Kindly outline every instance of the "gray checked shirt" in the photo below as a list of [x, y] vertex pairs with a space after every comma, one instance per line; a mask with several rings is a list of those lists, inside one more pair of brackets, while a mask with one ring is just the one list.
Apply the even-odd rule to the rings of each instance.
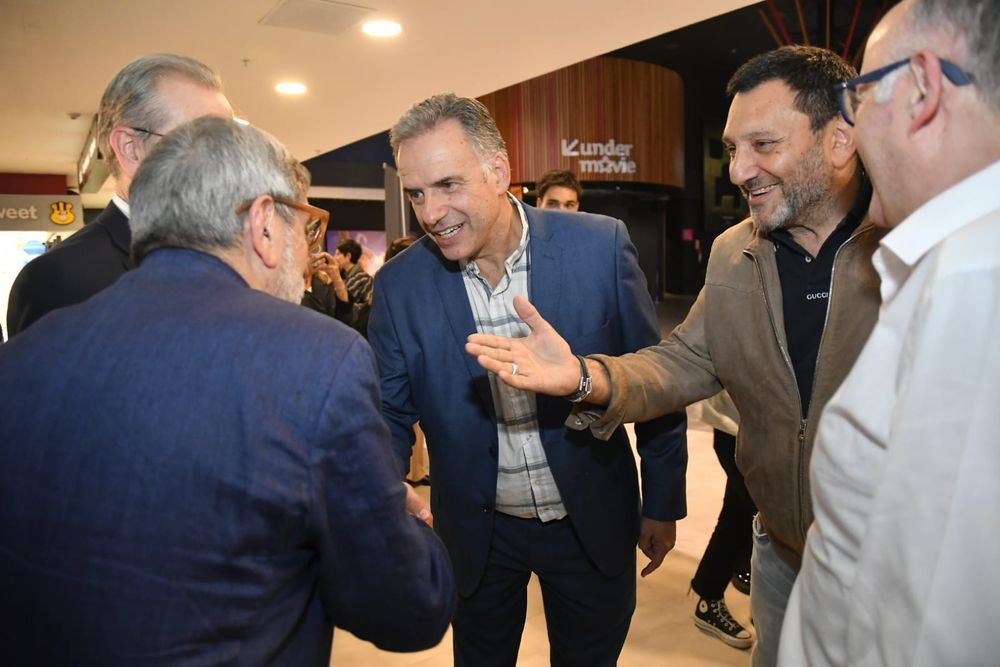
[[[564, 518], [567, 514], [545, 455], [538, 426], [535, 393], [510, 388], [490, 372], [489, 377], [497, 420], [499, 454], [496, 496], [496, 511], [522, 518], [537, 518], [544, 522]], [[520, 244], [505, 261], [505, 272], [494, 290], [483, 278], [475, 261], [469, 261], [463, 268], [464, 283], [478, 333], [512, 337], [523, 337], [529, 335], [529, 329], [518, 317], [513, 306], [513, 298], [518, 295], [529, 296], [530, 255], [528, 225], [519, 202], [511, 198], [520, 216], [522, 231]]]

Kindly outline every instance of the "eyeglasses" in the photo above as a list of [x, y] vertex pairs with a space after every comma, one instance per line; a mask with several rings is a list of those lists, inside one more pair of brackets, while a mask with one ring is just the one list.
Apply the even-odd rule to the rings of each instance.
[[[309, 217], [305, 224], [305, 234], [310, 251], [319, 245], [326, 231], [329, 221], [329, 212], [324, 209], [281, 197], [272, 195], [273, 202], [306, 213]], [[247, 212], [252, 206], [254, 199], [243, 204], [235, 210], [238, 216]]]
[[[869, 86], [879, 81], [891, 72], [911, 62], [911, 56], [872, 71], [868, 73], [834, 85], [840, 107], [841, 113], [846, 121], [853, 126], [855, 122], [855, 114], [861, 99], [862, 86]], [[943, 59], [939, 59], [942, 71], [946, 78], [958, 87], [974, 83], [972, 75], [964, 71], [954, 63]]]
[[127, 126], [134, 131], [140, 132], [151, 135], [159, 137], [164, 137], [164, 134], [149, 130], [144, 128], [139, 127]]

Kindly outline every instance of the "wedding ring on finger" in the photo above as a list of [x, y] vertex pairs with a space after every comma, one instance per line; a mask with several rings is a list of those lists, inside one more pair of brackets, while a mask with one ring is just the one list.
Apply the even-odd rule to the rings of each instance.
[[511, 363], [511, 374], [512, 376], [516, 376], [518, 372], [518, 367], [516, 363], [512, 362]]

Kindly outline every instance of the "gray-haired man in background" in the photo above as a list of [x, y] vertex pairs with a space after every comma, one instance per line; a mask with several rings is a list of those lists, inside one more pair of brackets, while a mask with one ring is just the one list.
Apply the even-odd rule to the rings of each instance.
[[221, 90], [221, 82], [217, 74], [204, 64], [183, 55], [157, 54], [138, 58], [119, 71], [107, 86], [100, 103], [97, 136], [100, 149], [117, 184], [112, 201], [98, 217], [51, 251], [29, 262], [18, 275], [11, 289], [7, 317], [8, 336], [13, 337], [52, 310], [83, 301], [111, 284], [130, 268], [130, 185], [140, 164], [157, 141], [174, 127], [200, 116], [232, 117], [232, 108]]

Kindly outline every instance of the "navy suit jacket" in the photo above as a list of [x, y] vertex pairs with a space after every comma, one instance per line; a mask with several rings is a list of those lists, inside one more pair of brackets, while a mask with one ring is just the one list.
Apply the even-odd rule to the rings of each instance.
[[21, 270], [11, 288], [7, 316], [8, 337], [13, 337], [52, 310], [81, 302], [112, 284], [131, 267], [129, 251], [131, 236], [127, 217], [111, 202], [97, 218], [50, 251], [32, 260]]
[[[382, 381], [383, 410], [392, 430], [394, 447], [404, 469], [413, 440], [412, 424], [419, 419], [429, 450], [433, 479], [431, 493], [436, 528], [450, 550], [461, 595], [471, 594], [480, 580], [490, 546], [496, 490], [498, 433], [487, 372], [463, 350], [468, 335], [476, 331], [459, 264], [445, 259], [431, 239], [426, 236], [382, 267], [376, 276], [368, 335], [377, 359]], [[660, 341], [658, 322], [634, 248], [622, 223], [607, 217], [524, 207], [529, 227], [531, 262], [529, 293], [533, 303], [578, 354], [624, 354]], [[635, 463], [625, 430], [621, 430], [608, 442], [597, 441], [589, 432], [569, 429], [564, 424], [573, 405], [561, 398], [537, 396], [538, 422], [547, 459], [571, 520], [589, 556], [601, 571], [612, 577], [634, 563], [639, 523], [639, 496]], [[638, 448], [642, 458], [644, 517], [671, 521], [685, 516], [686, 421], [681, 413], [637, 426]]]
[[454, 603], [454, 584], [446, 551], [435, 533], [404, 511], [404, 492], [380, 412], [376, 367], [369, 347], [356, 333], [327, 317], [250, 288], [234, 270], [214, 257], [190, 250], [162, 249], [91, 300], [55, 312], [0, 348], [0, 527], [0, 665], [328, 665], [333, 624], [389, 650], [416, 650], [436, 644], [446, 631]]

